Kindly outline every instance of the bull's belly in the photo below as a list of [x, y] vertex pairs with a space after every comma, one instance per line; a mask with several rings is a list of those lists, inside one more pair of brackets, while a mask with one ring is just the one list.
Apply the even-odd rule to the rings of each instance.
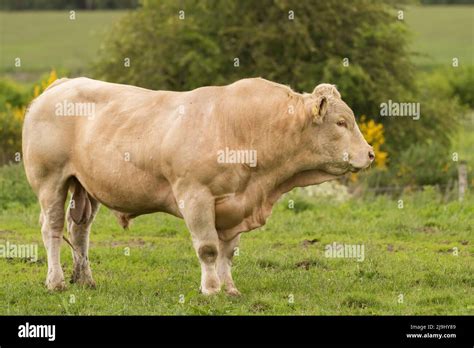
[[116, 211], [136, 216], [149, 213], [158, 212], [164, 212], [172, 214], [176, 216], [181, 216], [168, 181], [163, 178], [156, 178], [152, 174], [137, 170], [130, 173], [124, 173], [124, 169], [119, 167], [113, 168], [109, 168], [105, 166], [99, 166], [95, 165], [92, 170], [79, 171], [74, 174], [91, 196], [107, 207]]
[[[169, 182], [162, 174], [157, 162], [149, 161], [143, 157], [139, 161], [132, 151], [128, 162], [113, 152], [104, 147], [87, 148], [89, 156], [76, 157], [73, 161], [74, 174], [91, 196], [107, 207], [131, 217], [157, 212], [164, 212], [182, 218], [181, 213]], [[264, 224], [269, 212], [262, 207], [262, 193], [249, 186], [246, 191], [239, 194], [232, 194], [215, 198], [215, 224], [217, 232], [227, 240], [239, 233], [254, 229]]]
[[[88, 193], [106, 207], [125, 214], [129, 217], [134, 217], [145, 214], [159, 212], [167, 213], [180, 218], [183, 218], [169, 184], [166, 180], [159, 180], [149, 177], [137, 175], [132, 180], [115, 177], [112, 173], [107, 179], [93, 178], [86, 175], [78, 175], [78, 179], [83, 185]], [[225, 199], [216, 198], [215, 209], [215, 223], [216, 229], [221, 239], [228, 240], [233, 239], [238, 233], [249, 231], [264, 225], [270, 211], [255, 203], [251, 203], [242, 197], [230, 197]]]

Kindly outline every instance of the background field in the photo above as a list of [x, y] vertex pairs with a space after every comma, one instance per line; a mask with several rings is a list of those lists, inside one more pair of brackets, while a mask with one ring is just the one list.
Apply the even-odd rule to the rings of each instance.
[[[90, 68], [95, 59], [102, 40], [114, 22], [127, 12], [123, 10], [114, 11], [76, 11], [76, 21], [70, 20], [68, 11], [44, 11], [0, 12], [0, 22], [2, 26], [2, 47], [0, 71], [9, 74], [16, 72], [13, 63], [15, 57], [22, 57], [22, 80], [32, 81], [51, 69], [66, 70], [73, 75], [90, 74]], [[450, 64], [452, 57], [458, 57], [463, 64], [473, 64], [473, 38], [474, 6], [460, 6], [411, 6], [406, 8], [405, 17], [407, 24], [414, 31], [412, 50], [421, 54], [416, 60], [419, 65], [428, 67], [436, 64]], [[25, 21], [31, 25], [25, 26]]]
[[[27, 81], [35, 80], [40, 75], [54, 68], [59, 70], [67, 68], [73, 74], [87, 74], [89, 66], [94, 59], [103, 37], [114, 21], [123, 15], [127, 11], [93, 11], [85, 12], [77, 11], [75, 20], [69, 20], [69, 11], [51, 11], [33, 12], [28, 11], [24, 12], [0, 12], [0, 18], [2, 37], [1, 72], [15, 73], [14, 61], [15, 57], [22, 57], [22, 78]], [[23, 23], [30, 23], [28, 26]]]
[[421, 54], [415, 61], [419, 64], [425, 66], [431, 66], [437, 64], [450, 64], [453, 57], [459, 58], [461, 64], [474, 64], [473, 53], [474, 10], [473, 6], [445, 6], [439, 5], [435, 6], [413, 6], [407, 8], [405, 20], [414, 33], [412, 49]]

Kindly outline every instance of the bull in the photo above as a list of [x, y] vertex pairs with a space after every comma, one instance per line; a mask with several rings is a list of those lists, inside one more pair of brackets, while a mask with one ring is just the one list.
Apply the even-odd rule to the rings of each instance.
[[[90, 228], [101, 204], [115, 212], [121, 225], [127, 227], [131, 219], [143, 214], [162, 212], [184, 219], [201, 265], [201, 292], [208, 295], [218, 293], [222, 286], [228, 295], [240, 295], [231, 276], [232, 259], [242, 233], [264, 225], [278, 199], [293, 188], [319, 184], [368, 167], [375, 157], [372, 147], [366, 142], [357, 125], [352, 111], [343, 100], [335, 86], [321, 83], [310, 93], [296, 93], [291, 88], [260, 78], [243, 79], [226, 86], [208, 86], [185, 92], [157, 91], [83, 78], [59, 79], [43, 92], [28, 108], [23, 127], [23, 157], [27, 178], [39, 201], [41, 231], [47, 252], [48, 270], [46, 285], [49, 290], [61, 290], [65, 288], [64, 276], [60, 261], [60, 247], [66, 222], [73, 254], [72, 282], [91, 287], [95, 286], [88, 256]], [[65, 213], [65, 206], [69, 191], [72, 197]], [[243, 156], [232, 157], [232, 151]]]

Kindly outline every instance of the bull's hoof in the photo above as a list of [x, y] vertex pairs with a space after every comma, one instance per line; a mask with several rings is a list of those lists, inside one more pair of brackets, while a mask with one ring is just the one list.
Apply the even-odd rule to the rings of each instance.
[[220, 292], [221, 288], [221, 284], [219, 279], [216, 274], [209, 274], [208, 276], [201, 280], [200, 292], [204, 295], [214, 295]]
[[218, 287], [208, 287], [206, 288], [200, 287], [200, 290], [201, 294], [208, 296], [215, 295], [219, 293], [220, 292], [220, 288]]
[[94, 280], [91, 278], [87, 278], [81, 277], [83, 278], [78, 278], [74, 279], [74, 278], [71, 279], [71, 283], [81, 286], [86, 287], [93, 289], [97, 288], [96, 287], [96, 284]]
[[230, 288], [225, 290], [225, 293], [230, 296], [238, 297], [242, 295], [241, 294], [239, 290], [238, 289], [234, 287], [235, 288]]
[[60, 276], [52, 277], [48, 276], [48, 277], [45, 284], [48, 290], [53, 291], [62, 291], [66, 289], [66, 285], [64, 279], [64, 277]]
[[92, 277], [92, 275], [90, 269], [82, 269], [78, 271], [75, 270], [72, 275], [71, 280], [70, 282], [81, 286], [88, 287], [94, 289], [96, 286], [96, 284]]
[[203, 295], [210, 296], [218, 294], [220, 291], [220, 289], [201, 289], [201, 292]]
[[63, 281], [64, 282], [56, 283], [47, 283], [46, 285], [48, 289], [48, 290], [53, 291], [63, 291], [67, 289], [65, 282]]

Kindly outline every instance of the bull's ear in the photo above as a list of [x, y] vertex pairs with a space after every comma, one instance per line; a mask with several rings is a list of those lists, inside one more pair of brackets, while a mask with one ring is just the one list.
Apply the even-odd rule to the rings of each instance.
[[319, 95], [321, 96], [313, 96], [309, 106], [310, 108], [310, 115], [313, 122], [318, 124], [322, 123], [325, 115], [326, 115], [328, 107], [328, 101], [326, 96], [325, 96]]
[[320, 84], [314, 88], [313, 93], [313, 95], [318, 95], [318, 94], [322, 95], [331, 96], [341, 99], [341, 96], [335, 85], [328, 84], [326, 83], [322, 83], [324, 84]]

